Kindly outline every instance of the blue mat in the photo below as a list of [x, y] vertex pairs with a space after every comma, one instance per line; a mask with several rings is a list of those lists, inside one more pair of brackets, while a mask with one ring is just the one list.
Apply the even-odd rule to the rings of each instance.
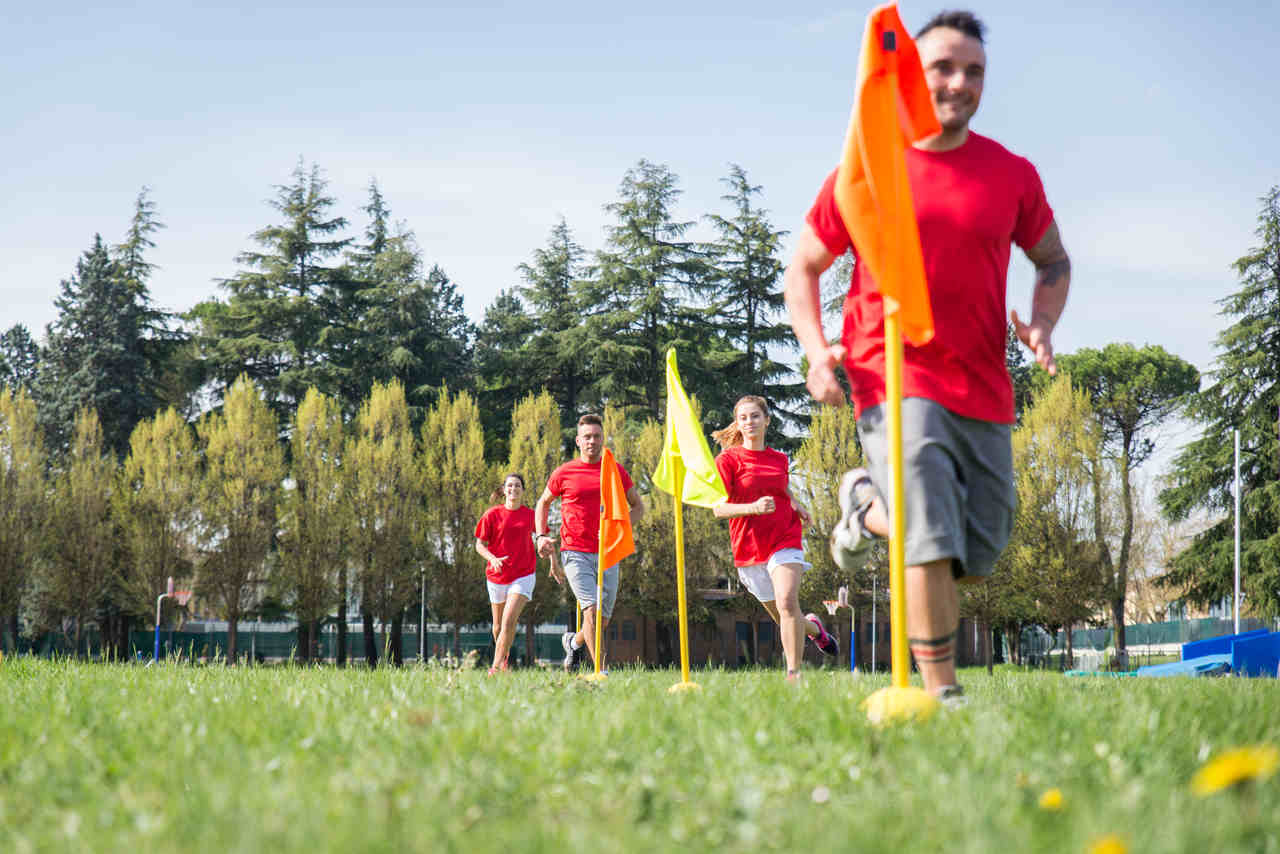
[[1228, 675], [1232, 669], [1232, 653], [1224, 653], [1215, 655], [1208, 655], [1184, 661], [1145, 666], [1138, 669], [1137, 676], [1146, 677], [1195, 676]]

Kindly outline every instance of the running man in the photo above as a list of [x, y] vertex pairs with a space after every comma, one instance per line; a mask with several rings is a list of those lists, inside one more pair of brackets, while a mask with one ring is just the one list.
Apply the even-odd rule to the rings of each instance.
[[[1014, 242], [1036, 266], [1029, 324], [1012, 314], [1015, 331], [1043, 369], [1056, 373], [1051, 335], [1064, 308], [1070, 283], [1070, 263], [1037, 171], [1029, 161], [968, 128], [982, 96], [986, 63], [983, 23], [970, 12], [954, 11], [937, 14], [915, 36], [940, 132], [905, 152], [935, 322], [935, 338], [923, 347], [905, 346], [902, 411], [906, 523], [906, 583], [908, 640], [927, 689], [947, 702], [963, 702], [954, 660], [959, 611], [956, 583], [982, 582], [1009, 540], [1016, 498], [1012, 469], [1011, 428], [1015, 416], [1011, 381], [1005, 362], [1007, 268]], [[794, 332], [808, 359], [807, 388], [817, 401], [840, 406], [845, 399], [834, 370], [842, 361], [850, 381], [861, 441], [870, 470], [847, 472], [840, 486], [841, 521], [833, 535], [832, 552], [842, 567], [854, 567], [870, 535], [887, 536], [889, 528], [884, 496], [888, 487], [882, 300], [864, 265], [856, 265], [845, 304], [841, 346], [828, 345], [820, 318], [819, 277], [851, 244], [833, 195], [834, 172], [819, 190], [783, 281]]]
[[728, 494], [727, 500], [712, 507], [715, 517], [728, 519], [734, 560], [741, 582], [779, 625], [788, 681], [798, 681], [805, 637], [812, 638], [819, 650], [830, 656], [838, 655], [839, 645], [814, 613], [802, 616], [798, 596], [801, 577], [811, 566], [804, 558], [802, 526], [813, 522], [807, 510], [796, 500], [789, 487], [789, 460], [785, 454], [764, 445], [770, 417], [765, 399], [749, 394], [735, 403], [733, 423], [711, 435], [722, 449], [715, 462]]
[[[616, 565], [604, 571], [603, 602], [596, 603], [601, 502], [600, 484], [604, 441], [603, 421], [599, 415], [587, 414], [579, 418], [575, 442], [580, 456], [557, 468], [551, 475], [534, 511], [538, 554], [552, 558], [557, 545], [548, 532], [548, 518], [551, 501], [561, 499], [560, 562], [582, 614], [582, 631], [565, 633], [562, 637], [565, 670], [571, 670], [581, 661], [581, 651], [585, 647], [594, 658], [595, 619], [600, 612], [602, 636], [613, 613], [618, 589], [620, 570]], [[644, 510], [640, 495], [627, 471], [619, 463], [618, 470], [625, 488], [633, 527], [642, 517]]]
[[[532, 597], [536, 582], [536, 556], [533, 542], [534, 512], [522, 503], [525, 487], [522, 474], [512, 473], [505, 477], [502, 489], [503, 503], [492, 507], [483, 514], [475, 528], [476, 550], [486, 561], [486, 579], [492, 614], [492, 623], [495, 640], [495, 655], [489, 674], [508, 669], [507, 659], [517, 629], [520, 613]], [[551, 575], [557, 574], [553, 563]]]

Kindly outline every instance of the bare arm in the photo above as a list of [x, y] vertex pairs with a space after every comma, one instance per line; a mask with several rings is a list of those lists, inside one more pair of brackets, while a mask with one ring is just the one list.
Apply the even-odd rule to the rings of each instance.
[[772, 512], [775, 506], [774, 499], [767, 496], [750, 503], [733, 504], [726, 501], [712, 506], [713, 515], [718, 518], [731, 518], [752, 515], [762, 515]]
[[1049, 226], [1041, 240], [1025, 254], [1036, 267], [1036, 279], [1033, 291], [1030, 323], [1022, 323], [1015, 310], [1011, 315], [1017, 336], [1032, 352], [1037, 363], [1052, 375], [1057, 374], [1051, 339], [1052, 333], [1065, 307], [1070, 286], [1071, 270], [1070, 260], [1062, 243], [1056, 221]]
[[812, 524], [812, 517], [808, 510], [796, 497], [788, 482], [786, 490], [794, 508], [800, 517], [802, 522], [807, 525]]
[[843, 346], [828, 344], [822, 325], [821, 314], [820, 277], [833, 263], [834, 257], [807, 223], [800, 233], [794, 255], [784, 274], [784, 294], [794, 333], [809, 363], [806, 385], [813, 398], [820, 402], [836, 405], [843, 405], [845, 396], [834, 371], [844, 356]]
[[554, 543], [548, 533], [548, 518], [550, 505], [555, 497], [547, 487], [544, 490], [536, 502], [534, 511], [535, 519], [534, 529], [537, 536], [537, 551], [540, 556], [547, 557], [554, 548]]
[[477, 538], [475, 548], [476, 552], [486, 559], [487, 562], [496, 568], [500, 568], [507, 559], [506, 557], [499, 557], [492, 554], [487, 547], [489, 542]]
[[626, 496], [630, 509], [630, 521], [633, 526], [643, 518], [645, 511], [645, 507], [638, 489], [634, 485], [626, 491]]

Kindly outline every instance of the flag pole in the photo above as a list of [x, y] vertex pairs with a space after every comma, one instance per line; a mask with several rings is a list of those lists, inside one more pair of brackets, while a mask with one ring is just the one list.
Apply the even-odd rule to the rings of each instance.
[[680, 651], [681, 659], [681, 686], [691, 686], [689, 660], [687, 599], [685, 577], [684, 546], [684, 537], [682, 513], [682, 500], [685, 472], [682, 459], [678, 457], [673, 459], [675, 488], [673, 492], [675, 531], [675, 543], [677, 566], [677, 585]]
[[905, 567], [905, 527], [902, 434], [902, 375], [903, 345], [897, 313], [886, 313], [884, 322], [885, 334], [888, 453], [891, 498], [890, 505], [890, 535], [889, 539], [890, 579], [891, 659], [892, 683], [897, 688], [907, 688], [909, 680], [909, 653], [906, 626]]
[[602, 514], [597, 556], [597, 585], [596, 610], [594, 624], [594, 674], [597, 678], [601, 677], [601, 650], [603, 606], [604, 542], [604, 536], [603, 516]]

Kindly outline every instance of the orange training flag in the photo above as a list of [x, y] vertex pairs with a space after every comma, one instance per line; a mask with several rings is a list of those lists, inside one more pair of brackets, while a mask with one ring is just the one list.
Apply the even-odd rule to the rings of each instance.
[[601, 469], [601, 503], [599, 561], [601, 570], [614, 566], [622, 559], [634, 553], [635, 549], [630, 518], [630, 507], [616, 461], [611, 451], [605, 448]]
[[866, 264], [884, 299], [886, 314], [898, 313], [905, 338], [919, 347], [933, 338], [934, 328], [915, 214], [906, 169], [905, 148], [913, 142], [940, 132], [916, 47], [905, 28], [893, 3], [872, 10], [864, 32], [856, 88], [856, 99], [834, 190], [838, 208], [858, 254], [858, 262]]

